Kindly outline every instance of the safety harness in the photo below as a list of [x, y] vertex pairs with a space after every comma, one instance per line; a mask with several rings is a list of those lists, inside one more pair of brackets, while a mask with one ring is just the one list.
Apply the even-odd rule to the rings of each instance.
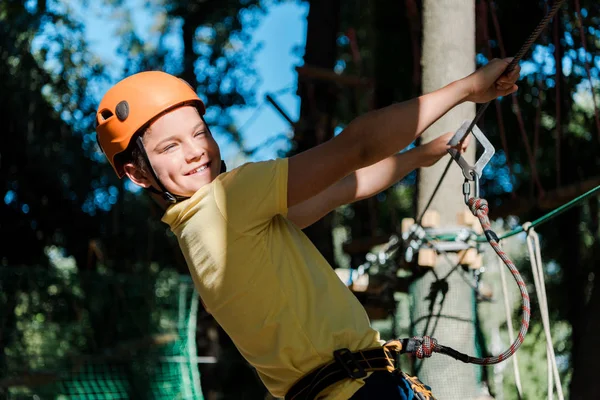
[[380, 347], [370, 348], [353, 352], [346, 348], [334, 351], [334, 360], [313, 370], [294, 383], [285, 396], [284, 400], [313, 400], [326, 388], [346, 379], [364, 379], [372, 372], [382, 371], [400, 374], [408, 384], [419, 400], [435, 400], [429, 387], [425, 385], [415, 377], [409, 376], [397, 368], [399, 355], [406, 353], [414, 353], [418, 351], [422, 352], [423, 342], [416, 338], [392, 340]]

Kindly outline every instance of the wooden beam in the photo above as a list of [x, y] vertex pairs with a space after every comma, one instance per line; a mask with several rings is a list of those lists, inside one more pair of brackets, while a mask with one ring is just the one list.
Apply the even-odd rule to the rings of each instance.
[[502, 205], [491, 209], [490, 212], [492, 218], [504, 218], [511, 215], [522, 215], [536, 208], [545, 211], [549, 211], [559, 207], [573, 199], [594, 188], [600, 185], [600, 177], [595, 177], [589, 179], [546, 192], [546, 195], [540, 199], [529, 199], [517, 198], [513, 200], [505, 200]]
[[304, 66], [296, 67], [299, 79], [304, 79], [323, 80], [337, 83], [343, 86], [363, 86], [368, 87], [373, 85], [372, 79], [349, 75], [338, 74], [331, 70], [324, 68], [304, 65]]

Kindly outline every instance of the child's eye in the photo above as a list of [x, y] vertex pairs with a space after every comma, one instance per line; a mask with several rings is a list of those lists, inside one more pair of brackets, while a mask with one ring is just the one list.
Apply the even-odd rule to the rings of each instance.
[[175, 147], [175, 144], [170, 144], [163, 148], [162, 152], [165, 152]]
[[194, 137], [197, 137], [205, 134], [205, 132], [203, 131], [199, 131], [198, 133], [197, 131], [194, 135]]

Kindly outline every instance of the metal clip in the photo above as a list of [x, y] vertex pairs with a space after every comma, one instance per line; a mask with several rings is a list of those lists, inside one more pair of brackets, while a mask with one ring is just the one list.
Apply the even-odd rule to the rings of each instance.
[[[467, 179], [466, 178], [463, 184], [463, 189], [464, 201], [466, 205], [469, 205], [470, 193], [471, 186], [469, 180]], [[473, 184], [474, 188], [473, 195], [474, 198], [479, 198], [480, 193], [479, 186], [479, 176], [476, 174], [474, 174]]]
[[[454, 148], [448, 149], [448, 152], [459, 165], [465, 178], [463, 185], [463, 191], [465, 203], [468, 204], [470, 193], [470, 181], [474, 182], [474, 197], [479, 197], [479, 180], [482, 174], [483, 170], [487, 165], [495, 153], [495, 149], [491, 143], [478, 127], [474, 125], [471, 132], [482, 146], [484, 151], [474, 165], [470, 165], [464, 158], [460, 152]], [[471, 123], [470, 121], [466, 120], [447, 144], [453, 147], [458, 145], [461, 141], [468, 133], [468, 129]]]
[[[483, 147], [484, 151], [480, 158], [476, 162], [472, 167], [463, 157], [461, 153], [454, 148], [450, 148], [448, 151], [454, 160], [459, 164], [466, 179], [473, 181], [475, 175], [480, 178], [485, 167], [491, 159], [495, 152], [495, 149], [480, 129], [474, 124], [472, 131], [473, 134], [478, 141]], [[466, 132], [471, 122], [466, 120], [448, 143], [452, 147], [456, 146], [468, 132]]]

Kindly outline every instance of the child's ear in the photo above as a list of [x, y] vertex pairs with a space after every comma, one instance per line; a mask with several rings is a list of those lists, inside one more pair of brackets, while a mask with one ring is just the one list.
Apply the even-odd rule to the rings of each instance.
[[143, 188], [147, 188], [151, 186], [151, 182], [145, 173], [140, 169], [132, 163], [127, 163], [123, 165], [123, 169], [125, 173], [132, 182], [139, 186]]

